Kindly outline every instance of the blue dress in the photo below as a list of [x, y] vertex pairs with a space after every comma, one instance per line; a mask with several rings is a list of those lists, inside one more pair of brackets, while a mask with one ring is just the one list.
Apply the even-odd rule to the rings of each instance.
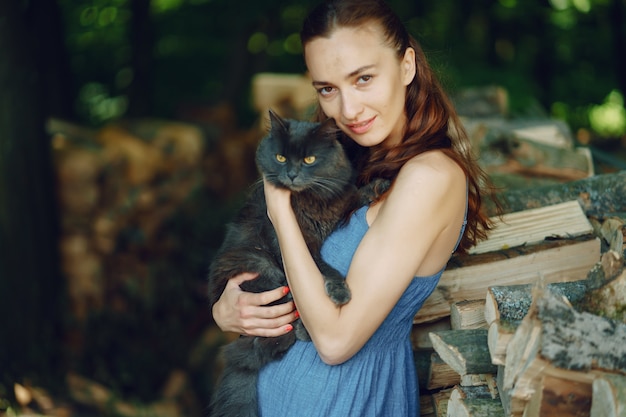
[[[272, 362], [261, 369], [257, 386], [260, 417], [294, 417], [298, 416], [315, 417], [414, 417], [419, 415], [418, 386], [410, 339], [413, 319], [419, 309], [434, 290], [444, 270], [434, 275], [414, 278], [391, 312], [366, 344], [349, 360], [339, 365], [330, 366], [322, 362], [312, 342], [297, 341], [281, 360]], [[345, 276], [357, 247], [368, 229], [365, 206], [354, 213], [348, 224], [332, 233], [325, 242], [322, 249], [322, 257]]]

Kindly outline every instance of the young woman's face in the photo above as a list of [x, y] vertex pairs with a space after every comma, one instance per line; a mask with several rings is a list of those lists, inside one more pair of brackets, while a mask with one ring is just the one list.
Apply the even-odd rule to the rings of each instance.
[[329, 118], [334, 118], [339, 128], [361, 146], [374, 146], [386, 141], [391, 145], [401, 141], [406, 121], [404, 108], [406, 87], [415, 77], [415, 51], [409, 47], [400, 61], [394, 50], [386, 44], [381, 28], [373, 22], [356, 28], [340, 28], [334, 31], [329, 38], [316, 38], [305, 45], [305, 57], [307, 66], [317, 92], [321, 109]]

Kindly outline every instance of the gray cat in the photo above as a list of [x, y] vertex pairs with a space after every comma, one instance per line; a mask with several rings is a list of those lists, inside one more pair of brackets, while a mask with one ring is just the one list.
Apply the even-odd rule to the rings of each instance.
[[[291, 190], [291, 203], [308, 247], [325, 280], [325, 289], [331, 300], [339, 306], [350, 301], [350, 293], [343, 276], [321, 259], [320, 248], [325, 238], [363, 202], [359, 197], [354, 182], [355, 171], [344, 149], [338, 140], [339, 132], [332, 119], [319, 123], [283, 119], [270, 111], [271, 132], [261, 140], [257, 150], [256, 161], [259, 171], [271, 184]], [[273, 226], [268, 218], [262, 181], [254, 184], [244, 205], [227, 228], [225, 239], [210, 267], [209, 278], [209, 296], [211, 306], [219, 299], [229, 279], [242, 272], [257, 272], [260, 277], [243, 283], [241, 287], [243, 291], [260, 292], [287, 285], [279, 246]], [[210, 415], [216, 417], [257, 416], [256, 384], [259, 370], [266, 364], [281, 357], [297, 339], [311, 340], [299, 318], [294, 324], [294, 330], [282, 336], [269, 338], [242, 336], [224, 347], [223, 352], [225, 368], [211, 402]], [[282, 303], [291, 299], [289, 294], [277, 302]]]

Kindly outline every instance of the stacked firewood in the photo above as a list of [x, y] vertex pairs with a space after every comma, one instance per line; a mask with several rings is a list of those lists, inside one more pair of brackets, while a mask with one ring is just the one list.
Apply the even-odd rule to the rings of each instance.
[[168, 250], [175, 242], [159, 239], [159, 232], [180, 206], [203, 182], [202, 164], [205, 144], [202, 132], [196, 127], [180, 123], [145, 121], [134, 125], [112, 124], [95, 131], [52, 120], [49, 127], [53, 134], [54, 154], [57, 177], [61, 224], [60, 250], [63, 274], [66, 278], [72, 317], [79, 322], [84, 322], [92, 311], [101, 309], [105, 303], [116, 302], [105, 298], [118, 285], [129, 285], [131, 279], [140, 291], [149, 291], [149, 266], [145, 260]]
[[[614, 179], [623, 189], [626, 172], [573, 182], [567, 188], [585, 189], [579, 201], [571, 202], [506, 214], [490, 239], [475, 249], [493, 252], [509, 251], [505, 260], [487, 261], [482, 269], [459, 268], [466, 271], [453, 280], [442, 277], [440, 295], [432, 294], [440, 302], [448, 302], [448, 316], [435, 315], [435, 322], [425, 320], [429, 315], [417, 315], [414, 333], [418, 371], [421, 375], [423, 415], [459, 417], [464, 416], [620, 416], [626, 412], [625, 388], [626, 384], [626, 273], [624, 266], [625, 223], [623, 218], [604, 212], [605, 216], [588, 215], [594, 209], [586, 204], [587, 214], [575, 214], [593, 193], [597, 211], [604, 211], [608, 207], [626, 207], [622, 193], [606, 195]], [[561, 248], [538, 262], [547, 245], [561, 239], [550, 231], [559, 223], [574, 235], [578, 229], [580, 236], [560, 236], [579, 241], [572, 246], [595, 241], [596, 247], [585, 246], [571, 258]], [[596, 259], [582, 275], [570, 269], [574, 258], [589, 255]], [[543, 228], [549, 237], [543, 243], [532, 239], [533, 230]], [[523, 262], [516, 264], [514, 252], [535, 254]], [[549, 195], [544, 201], [554, 199], [559, 187], [542, 190]], [[484, 258], [485, 254], [475, 253], [466, 256], [475, 260]], [[578, 220], [565, 221], [567, 211]], [[556, 280], [557, 270], [568, 271]], [[582, 237], [590, 231], [594, 237], [590, 240]], [[550, 218], [556, 223], [551, 226], [545, 221]], [[516, 230], [518, 222], [526, 226]], [[527, 202], [539, 204], [539, 199]], [[597, 193], [604, 197], [597, 201]]]

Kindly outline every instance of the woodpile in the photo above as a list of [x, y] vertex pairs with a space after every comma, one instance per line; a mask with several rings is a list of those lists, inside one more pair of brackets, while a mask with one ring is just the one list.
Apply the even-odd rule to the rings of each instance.
[[[203, 115], [205, 124], [158, 120], [121, 120], [94, 130], [56, 119], [49, 121], [48, 129], [52, 142], [60, 218], [59, 248], [62, 272], [66, 281], [68, 323], [64, 337], [72, 365], [68, 369], [65, 383], [71, 402], [107, 415], [199, 415], [205, 398], [197, 398], [199, 388], [192, 386], [195, 372], [208, 373], [202, 391], [209, 395], [217, 349], [229, 339], [211, 325], [206, 303], [205, 269], [209, 264], [211, 245], [217, 248], [221, 239], [220, 231], [229, 213], [225, 207], [257, 177], [253, 154], [261, 134], [257, 128], [239, 129], [229, 107], [220, 106]], [[50, 406], [41, 403], [40, 387], [17, 386], [16, 392], [27, 393], [20, 404], [25, 411], [31, 408], [45, 415], [73, 415], [72, 406], [56, 401]], [[140, 378], [128, 368], [137, 357], [155, 357], [154, 369], [144, 371], [155, 387], [153, 400], [147, 394], [139, 401], [135, 390], [146, 389], [127, 385]], [[170, 352], [170, 345], [184, 350], [187, 343], [189, 352]], [[169, 373], [160, 369], [171, 363], [173, 368]], [[176, 331], [171, 330], [170, 322], [176, 322]], [[124, 372], [129, 383], [122, 382]], [[208, 234], [193, 237], [203, 231]]]
[[58, 196], [61, 218], [60, 249], [63, 273], [67, 280], [71, 314], [79, 322], [84, 322], [90, 313], [113, 301], [107, 298], [107, 294], [115, 293], [115, 286], [135, 283], [139, 291], [150, 291], [149, 263], [141, 258], [151, 258], [168, 251], [176, 242], [160, 239], [159, 233], [188, 197], [202, 185], [205, 176], [201, 170], [205, 146], [203, 133], [197, 128], [187, 124], [152, 121], [139, 122], [133, 126], [120, 124], [108, 125], [95, 132], [55, 120], [48, 126], [53, 135], [55, 165], [57, 172]]
[[[619, 210], [612, 217], [604, 208], [609, 207], [626, 207], [625, 194], [613, 194], [609, 203], [606, 196], [601, 200], [606, 207], [586, 206], [588, 212], [604, 211], [605, 217], [585, 214], [579, 201], [566, 201], [558, 204], [512, 212], [503, 216], [489, 240], [477, 246], [471, 254], [461, 256], [460, 267], [453, 266], [447, 278], [442, 277], [440, 290], [432, 294], [436, 302], [416, 316], [413, 334], [421, 386], [424, 404], [429, 398], [431, 406], [423, 409], [422, 416], [516, 416], [524, 417], [547, 416], [618, 416], [626, 410], [626, 399], [623, 395], [626, 382], [626, 271], [624, 267], [624, 245], [626, 229]], [[577, 184], [568, 184], [566, 188], [588, 189], [589, 185], [626, 183], [626, 172], [585, 179]], [[553, 243], [572, 240], [565, 247], [569, 249], [546, 256], [541, 255], [554, 250]], [[438, 303], [445, 303], [448, 308], [447, 318], [442, 310], [433, 310]], [[586, 266], [572, 268], [575, 262], [588, 256]], [[519, 264], [515, 259], [529, 253], [534, 255]], [[424, 343], [424, 333], [429, 336], [431, 344]], [[476, 261], [481, 268], [470, 269]], [[455, 268], [465, 271], [453, 275]], [[427, 322], [430, 317], [438, 318], [432, 323]], [[592, 192], [583, 194], [583, 202]], [[543, 240], [533, 237], [543, 235]]]

